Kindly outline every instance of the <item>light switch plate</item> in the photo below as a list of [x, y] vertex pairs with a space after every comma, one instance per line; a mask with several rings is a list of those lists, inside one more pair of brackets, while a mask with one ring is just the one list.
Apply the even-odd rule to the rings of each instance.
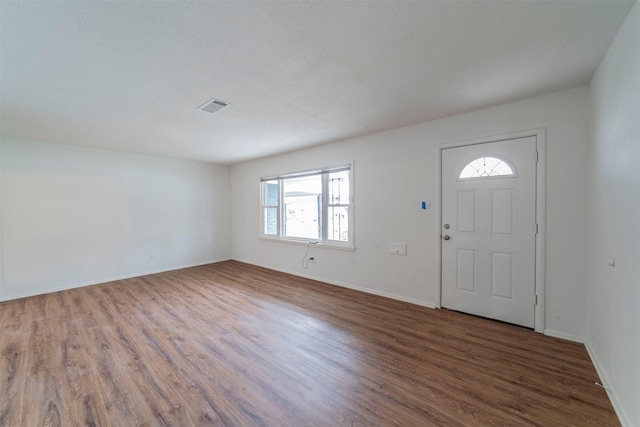
[[397, 255], [406, 255], [407, 251], [407, 247], [406, 243], [402, 242], [390, 242], [389, 245], [389, 253]]

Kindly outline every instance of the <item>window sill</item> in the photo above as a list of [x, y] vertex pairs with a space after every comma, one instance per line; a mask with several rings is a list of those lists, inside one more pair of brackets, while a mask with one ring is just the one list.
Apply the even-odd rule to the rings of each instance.
[[348, 244], [343, 244], [327, 242], [323, 242], [309, 241], [277, 237], [265, 236], [263, 235], [258, 238], [261, 240], [278, 243], [282, 243], [300, 246], [307, 246], [310, 242], [312, 247], [326, 249], [339, 250], [353, 252], [356, 250], [355, 246]]

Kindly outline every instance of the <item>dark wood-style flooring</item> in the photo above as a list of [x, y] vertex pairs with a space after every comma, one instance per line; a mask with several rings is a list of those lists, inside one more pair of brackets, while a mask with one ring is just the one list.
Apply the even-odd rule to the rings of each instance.
[[219, 263], [0, 303], [0, 426], [277, 426], [610, 426], [619, 425], [604, 390], [593, 384], [598, 378], [583, 345], [536, 334], [529, 330], [453, 312], [431, 309], [308, 280], [233, 261]]

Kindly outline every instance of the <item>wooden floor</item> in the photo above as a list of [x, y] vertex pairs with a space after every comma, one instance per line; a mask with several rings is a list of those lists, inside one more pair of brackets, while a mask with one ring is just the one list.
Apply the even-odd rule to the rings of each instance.
[[583, 345], [547, 337], [521, 328], [448, 311], [430, 309], [307, 280], [232, 261], [0, 303], [0, 426], [189, 426], [194, 425], [265, 426], [527, 426], [619, 426], [604, 390], [594, 385], [597, 376]]

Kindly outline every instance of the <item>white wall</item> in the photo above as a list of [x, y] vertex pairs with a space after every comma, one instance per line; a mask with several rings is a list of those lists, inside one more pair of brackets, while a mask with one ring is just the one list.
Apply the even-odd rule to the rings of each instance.
[[229, 168], [209, 164], [14, 139], [3, 137], [1, 146], [2, 222], [2, 280], [0, 298], [4, 300], [122, 278], [226, 259], [230, 256]]
[[[640, 5], [636, 3], [593, 78], [590, 87], [590, 108], [591, 140], [589, 164], [588, 276], [587, 345], [603, 380], [613, 391], [611, 399], [624, 425], [640, 427]], [[608, 258], [615, 258], [615, 268], [607, 264]]]
[[[513, 103], [288, 154], [238, 165], [231, 168], [233, 258], [240, 260], [427, 305], [434, 306], [439, 285], [436, 276], [436, 245], [440, 231], [435, 222], [435, 210], [440, 208], [438, 200], [433, 200], [436, 191], [435, 148], [437, 144], [543, 127], [547, 128], [547, 222], [546, 327], [548, 333], [581, 340], [585, 335], [586, 277], [586, 197], [588, 127], [587, 88], [582, 87]], [[342, 163], [355, 160], [356, 252], [349, 252], [311, 247], [316, 262], [307, 270], [302, 269], [301, 263], [306, 247], [259, 240], [259, 177], [268, 175]], [[408, 244], [408, 256], [390, 255], [386, 249], [389, 241], [402, 241]], [[432, 199], [432, 210], [420, 210], [420, 201]]]

